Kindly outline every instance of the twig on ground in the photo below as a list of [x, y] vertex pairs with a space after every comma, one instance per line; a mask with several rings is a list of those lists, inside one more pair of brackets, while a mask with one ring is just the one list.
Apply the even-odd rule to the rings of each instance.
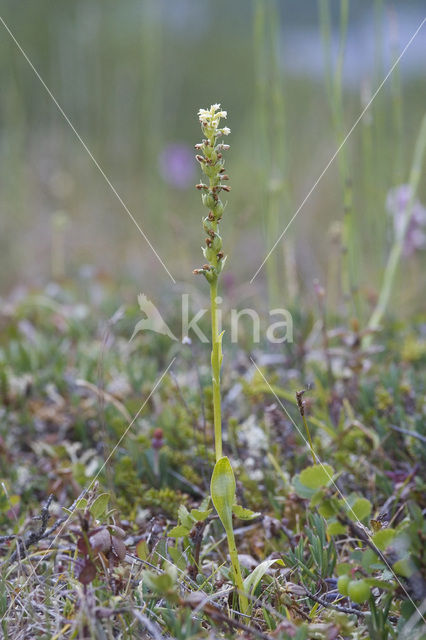
[[31, 520], [34, 522], [40, 523], [37, 528], [28, 529], [25, 533], [23, 537], [16, 536], [17, 542], [17, 548], [11, 556], [9, 562], [14, 562], [19, 557], [25, 557], [27, 549], [32, 545], [40, 541], [45, 535], [46, 530], [49, 517], [49, 508], [54, 496], [50, 494], [43, 508], [42, 507], [40, 516], [36, 516]]
[[350, 607], [347, 607], [333, 603], [328, 602], [317, 596], [308, 591], [305, 586], [305, 591], [307, 596], [325, 608], [332, 608], [338, 611], [348, 614], [353, 614], [359, 617], [363, 617], [365, 614], [360, 610], [354, 609]]
[[389, 424], [390, 428], [402, 434], [418, 439], [422, 442], [426, 443], [426, 436], [424, 436], [420, 434], [415, 431], [413, 431], [399, 427], [395, 425]]

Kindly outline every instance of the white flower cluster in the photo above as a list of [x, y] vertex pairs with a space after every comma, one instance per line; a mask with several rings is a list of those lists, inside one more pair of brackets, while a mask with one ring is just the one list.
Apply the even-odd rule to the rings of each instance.
[[227, 111], [221, 110], [221, 106], [219, 103], [211, 105], [210, 109], [199, 109], [198, 116], [202, 127], [206, 134], [210, 135], [214, 132], [214, 136], [228, 135], [232, 132], [229, 127], [219, 128], [221, 118], [227, 119]]

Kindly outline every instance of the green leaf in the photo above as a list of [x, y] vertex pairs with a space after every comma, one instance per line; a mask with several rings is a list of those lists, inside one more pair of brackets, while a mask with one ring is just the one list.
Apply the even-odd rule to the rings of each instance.
[[221, 366], [223, 361], [222, 345], [222, 341], [225, 330], [223, 330], [219, 335], [217, 340], [218, 342], [219, 348], [219, 366]]
[[163, 595], [167, 595], [174, 591], [177, 577], [177, 568], [173, 565], [168, 565], [167, 570], [163, 573], [159, 575], [149, 571], [144, 571], [142, 575], [144, 584], [154, 592]]
[[413, 564], [409, 556], [407, 556], [393, 564], [393, 569], [397, 575], [404, 576], [402, 577], [408, 578], [413, 574], [414, 568]]
[[337, 565], [336, 564], [336, 568], [335, 572], [337, 576], [345, 575], [349, 574], [350, 571], [352, 567], [349, 563], [341, 563]]
[[179, 522], [185, 527], [190, 530], [192, 528], [194, 521], [191, 517], [186, 507], [183, 504], [179, 506], [178, 513]]
[[346, 534], [347, 530], [345, 526], [336, 520], [328, 523], [327, 530], [328, 534], [332, 536], [337, 535], [342, 535]]
[[245, 592], [251, 595], [253, 594], [258, 584], [262, 578], [271, 566], [275, 563], [279, 564], [281, 566], [285, 566], [284, 562], [279, 559], [269, 559], [271, 560], [266, 560], [261, 563], [245, 578], [243, 583]]
[[378, 579], [379, 578], [370, 578], [366, 577], [368, 578], [364, 578], [365, 582], [371, 587], [375, 587], [388, 591], [393, 590], [394, 586], [393, 584], [387, 581]]
[[241, 505], [235, 504], [234, 504], [232, 508], [233, 514], [238, 518], [244, 520], [250, 520], [258, 517], [261, 515], [260, 512], [255, 512], [249, 509], [245, 508], [244, 509]]
[[371, 570], [378, 563], [378, 559], [376, 553], [370, 548], [368, 548], [363, 551], [361, 564], [363, 568], [367, 571]]
[[210, 502], [210, 495], [207, 495], [203, 500], [199, 506], [199, 510], [201, 511], [205, 511], [208, 510]]
[[141, 540], [136, 546], [136, 553], [138, 557], [142, 560], [146, 560], [149, 556], [149, 550], [148, 545], [146, 540]]
[[108, 502], [109, 504], [110, 497], [108, 493], [103, 493], [98, 496], [95, 500], [90, 508], [90, 511], [93, 517], [97, 520], [101, 519], [101, 518], [105, 513], [108, 507]]
[[352, 505], [351, 508], [347, 510], [348, 516], [353, 520], [357, 519], [361, 521], [365, 518], [370, 514], [372, 510], [372, 506], [369, 500], [365, 498], [357, 498]]
[[72, 512], [78, 510], [84, 510], [87, 506], [87, 499], [85, 498], [80, 498], [82, 499], [78, 500], [73, 511], [65, 507], [63, 507], [63, 509], [66, 513], [70, 514], [74, 513]]
[[203, 510], [197, 509], [192, 509], [190, 513], [190, 515], [195, 521], [200, 522], [201, 522], [207, 519], [210, 514], [212, 513], [212, 509]]
[[318, 512], [326, 519], [333, 517], [339, 510], [338, 504], [336, 500], [330, 499], [326, 498], [328, 499], [324, 499], [318, 508]]
[[177, 567], [182, 571], [184, 571], [187, 569], [188, 563], [184, 553], [181, 552], [177, 547], [169, 546], [168, 549], [168, 553], [173, 561], [173, 564]]
[[312, 489], [318, 489], [321, 487], [326, 486], [330, 483], [334, 473], [333, 468], [327, 464], [316, 464], [306, 468], [301, 472], [299, 477], [302, 485]]
[[391, 528], [387, 528], [389, 529], [384, 529], [380, 530], [373, 534], [372, 539], [375, 545], [382, 551], [386, 549], [392, 541], [395, 536], [395, 530]]
[[214, 506], [223, 525], [227, 533], [232, 531], [232, 510], [235, 498], [236, 485], [233, 471], [228, 457], [222, 457], [216, 462], [211, 479], [211, 495]]
[[292, 480], [292, 484], [295, 491], [298, 496], [305, 499], [310, 499], [317, 494], [317, 490], [307, 487], [301, 483], [299, 474], [294, 476]]
[[189, 535], [190, 531], [191, 530], [182, 525], [178, 525], [174, 527], [167, 533], [168, 537], [177, 538], [183, 537]]

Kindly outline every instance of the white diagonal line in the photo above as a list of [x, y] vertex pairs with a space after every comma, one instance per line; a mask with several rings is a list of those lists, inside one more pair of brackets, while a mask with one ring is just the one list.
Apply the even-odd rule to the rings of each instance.
[[[350, 512], [351, 512], [359, 527], [366, 535], [371, 543], [375, 546], [369, 533], [361, 522], [360, 522], [352, 508], [347, 501], [346, 498], [337, 485], [328, 470], [321, 461], [316, 452], [314, 450], [315, 457], [323, 470], [341, 497]], [[302, 432], [285, 407], [261, 371], [252, 357], [250, 355], [250, 360], [269, 388], [271, 392], [278, 402], [302, 438], [307, 447], [311, 448], [308, 442]], [[387, 567], [391, 572], [398, 584], [412, 604], [425, 623], [426, 620], [417, 606], [410, 596], [402, 583], [399, 579], [392, 567], [388, 562], [385, 556], [381, 553], [381, 560], [385, 562]]]
[[[158, 379], [145, 400], [127, 427], [117, 443], [93, 478], [88, 486], [80, 495], [78, 499], [79, 500], [87, 494], [93, 486], [99, 476], [112, 457], [146, 405], [157, 388], [173, 364], [177, 357], [173, 357], [167, 368], [164, 371]], [[73, 511], [72, 511], [62, 525], [45, 551], [49, 551], [53, 546], [73, 515]], [[5, 618], [13, 605], [14, 600], [12, 599], [10, 604], [6, 611], [0, 620], [1, 621]], [[20, 586], [19, 591], [22, 591], [28, 583], [31, 577], [31, 574], [22, 586]], [[33, 568], [33, 573], [35, 573], [38, 567], [43, 560], [43, 557]]]
[[426, 21], [425, 17], [419, 26], [411, 37], [390, 69], [367, 104], [362, 111], [331, 158], [301, 203], [274, 244], [253, 276], [250, 281], [251, 285], [283, 237], [294, 220], [310, 197], [325, 174], [347, 141], [382, 88], [419, 32]]
[[2, 16], [0, 16], [0, 21], [27, 62], [55, 105], [81, 144], [104, 179], [134, 224], [167, 273], [175, 285], [176, 283], [174, 278], [145, 233], [126, 205], [114, 186], [92, 153], [59, 103], [22, 47], [6, 23]]

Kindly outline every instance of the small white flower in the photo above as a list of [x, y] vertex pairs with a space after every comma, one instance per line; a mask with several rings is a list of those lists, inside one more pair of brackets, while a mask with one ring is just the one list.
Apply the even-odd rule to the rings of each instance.
[[228, 127], [223, 127], [221, 131], [222, 135], [228, 136], [231, 132], [230, 128]]

